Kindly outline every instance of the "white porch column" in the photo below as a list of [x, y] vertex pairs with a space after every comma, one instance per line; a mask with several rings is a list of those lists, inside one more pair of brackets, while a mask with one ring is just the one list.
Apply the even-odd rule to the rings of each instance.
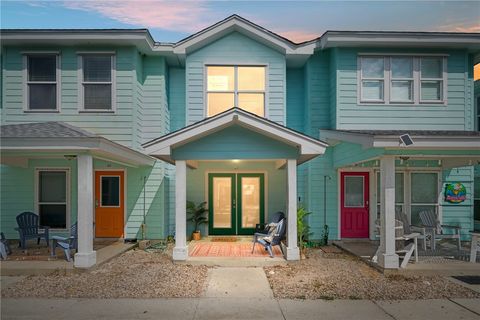
[[297, 243], [297, 159], [288, 159], [287, 162], [287, 218], [287, 245], [286, 256], [287, 260], [299, 260], [300, 258], [299, 249]]
[[188, 250], [186, 244], [186, 175], [186, 160], [179, 160], [175, 162], [176, 168], [175, 200], [175, 246], [173, 250], [173, 260], [186, 260], [188, 256]]
[[94, 212], [93, 169], [93, 159], [91, 155], [78, 155], [77, 160], [77, 178], [78, 188], [77, 193], [78, 197], [77, 212], [78, 242], [78, 251], [75, 255], [74, 260], [74, 266], [78, 268], [88, 268], [96, 264], [96, 253], [93, 249], [93, 216]]
[[378, 257], [378, 264], [384, 268], [391, 269], [399, 268], [399, 258], [395, 251], [395, 156], [383, 156], [380, 160], [380, 168], [381, 186], [380, 190], [381, 196], [381, 220], [380, 243], [380, 251]]

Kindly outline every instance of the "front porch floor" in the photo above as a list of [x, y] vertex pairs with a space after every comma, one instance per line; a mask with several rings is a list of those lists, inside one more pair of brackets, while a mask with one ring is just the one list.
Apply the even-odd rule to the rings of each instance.
[[[479, 260], [477, 256], [477, 263], [471, 263], [468, 261], [469, 247], [464, 245], [460, 251], [457, 251], [455, 246], [448, 242], [442, 242], [437, 245], [437, 250], [433, 251], [428, 248], [426, 252], [419, 246], [418, 256], [419, 260], [416, 264], [412, 255], [411, 262], [404, 269], [392, 270], [388, 270], [389, 273], [396, 272], [404, 274], [425, 275], [442, 275], [446, 276], [459, 275], [480, 275]], [[365, 240], [357, 239], [353, 240], [343, 240], [333, 241], [333, 244], [349, 253], [358, 257], [371, 266], [383, 271], [383, 270], [378, 264], [371, 261], [371, 257], [375, 254], [380, 241], [373, 241], [366, 239]]]
[[[23, 253], [12, 241], [11, 245], [13, 253], [9, 255], [7, 260], [0, 262], [2, 276], [38, 275], [43, 274], [49, 274], [55, 271], [59, 270], [69, 274], [75, 270], [73, 262], [66, 261], [62, 251], [57, 248], [57, 258], [50, 258], [50, 250], [43, 241], [38, 245], [29, 242], [27, 249], [27, 253]], [[93, 247], [97, 254], [97, 261], [96, 266], [106, 262], [135, 246], [137, 244], [124, 243], [123, 240], [111, 240], [95, 239]]]

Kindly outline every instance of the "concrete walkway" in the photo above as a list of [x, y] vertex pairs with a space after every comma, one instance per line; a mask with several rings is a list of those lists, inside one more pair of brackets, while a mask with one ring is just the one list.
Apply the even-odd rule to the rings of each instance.
[[2, 299], [1, 319], [52, 319], [67, 319], [71, 320], [88, 319], [173, 319], [178, 320], [187, 319], [191, 320], [212, 319], [246, 319], [250, 320], [273, 319], [287, 320], [294, 319], [304, 320], [311, 319], [343, 319], [374, 320], [433, 319], [437, 320], [480, 319], [480, 299], [403, 300], [399, 301], [341, 300], [326, 301], [322, 300], [275, 300], [265, 274], [262, 268], [233, 267], [235, 268], [214, 268], [209, 270], [207, 289], [204, 297], [187, 299], [180, 298], [176, 299]]

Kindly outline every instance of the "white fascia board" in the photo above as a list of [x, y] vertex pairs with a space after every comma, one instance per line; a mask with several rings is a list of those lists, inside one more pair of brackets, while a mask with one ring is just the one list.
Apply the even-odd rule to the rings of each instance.
[[341, 132], [333, 130], [320, 130], [320, 138], [327, 141], [331, 140], [335, 143], [339, 141], [343, 141], [357, 144], [362, 145], [363, 148], [369, 148], [374, 147], [374, 137], [370, 135], [366, 134], [360, 134], [344, 132]]
[[170, 135], [165, 136], [164, 138], [157, 139], [146, 144], [144, 144], [144, 149], [146, 153], [153, 156], [170, 155], [171, 151], [171, 147], [177, 147], [198, 139], [209, 134], [220, 130], [233, 121], [233, 115], [227, 113], [224, 117], [218, 118], [213, 118], [209, 121], [202, 122], [195, 126], [195, 125], [182, 129]]
[[412, 136], [414, 143], [413, 145], [406, 147], [400, 144], [399, 137], [395, 137], [375, 136], [374, 139], [373, 147], [396, 149], [396, 148], [403, 149], [433, 149], [437, 148], [446, 149], [461, 149], [480, 150], [480, 137], [458, 137], [446, 136], [424, 137]]
[[245, 34], [250, 37], [287, 55], [310, 55], [314, 53], [315, 43], [308, 43], [300, 46], [289, 42], [286, 40], [275, 36], [258, 27], [236, 18], [233, 18], [217, 26], [206, 30], [205, 31], [178, 43], [174, 47], [174, 53], [184, 57], [189, 51], [195, 50], [217, 39], [223, 35], [231, 31], [237, 31]]
[[1, 139], [1, 145], [0, 150], [3, 152], [24, 152], [28, 151], [35, 152], [91, 152], [95, 154], [99, 154], [110, 157], [114, 160], [118, 160], [136, 165], [142, 165], [153, 166], [155, 159], [147, 155], [116, 143], [102, 137], [95, 137], [91, 138], [5, 138]]
[[231, 125], [237, 124], [251, 130], [293, 146], [299, 146], [301, 154], [306, 154], [319, 155], [324, 153], [328, 145], [322, 142], [290, 130], [270, 122], [260, 120], [249, 114], [237, 109], [233, 109], [217, 117], [202, 121], [197, 124], [185, 128], [159, 139], [154, 140], [143, 145], [147, 154], [157, 157], [166, 157], [170, 156], [172, 147], [177, 147], [205, 136]]
[[247, 114], [239, 115], [238, 120], [240, 125], [245, 124], [253, 130], [276, 140], [279, 140], [287, 144], [295, 146], [300, 146], [300, 150], [301, 154], [324, 154], [325, 150], [328, 145], [321, 142], [302, 135], [283, 127], [280, 128], [271, 123], [266, 122], [262, 123], [257, 119], [253, 118]]
[[326, 48], [346, 46], [367, 45], [378, 46], [376, 45], [389, 46], [415, 46], [419, 47], [434, 46], [452, 46], [461, 48], [466, 47], [474, 49], [475, 48], [480, 48], [480, 35], [478, 34], [465, 35], [443, 34], [417, 34], [397, 33], [383, 34], [379, 33], [353, 34], [349, 33], [345, 34], [330, 34], [327, 32], [321, 39], [319, 45], [322, 49]]

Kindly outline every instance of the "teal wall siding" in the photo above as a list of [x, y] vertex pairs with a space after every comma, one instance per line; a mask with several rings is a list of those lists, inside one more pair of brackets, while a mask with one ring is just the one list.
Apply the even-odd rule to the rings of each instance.
[[[286, 212], [286, 193], [287, 189], [286, 178], [286, 173], [285, 169], [275, 169], [275, 162], [257, 161], [238, 161], [240, 162], [224, 161], [206, 162], [200, 161], [197, 169], [187, 169], [187, 200], [193, 201], [197, 204], [207, 200], [207, 186], [206, 179], [208, 172], [263, 172], [266, 174], [265, 179], [265, 201], [266, 203], [265, 218], [268, 222], [268, 216], [278, 211]], [[193, 231], [193, 227], [190, 223], [187, 235]], [[204, 226], [202, 232], [206, 232], [206, 226]]]
[[[37, 212], [35, 205], [35, 169], [40, 168], [44, 169], [51, 168], [68, 168], [70, 171], [70, 182], [69, 186], [70, 190], [70, 223], [76, 222], [77, 212], [77, 170], [76, 161], [69, 161], [62, 159], [29, 159], [27, 168], [0, 165], [0, 201], [1, 205], [0, 210], [0, 227], [2, 231], [8, 239], [18, 239], [18, 232], [13, 229], [17, 227], [15, 217], [19, 214], [25, 211]], [[57, 234], [61, 235], [66, 233], [52, 230], [51, 234]]]
[[[442, 176], [442, 192], [440, 196], [442, 208], [443, 224], [461, 226], [462, 228], [461, 232], [463, 239], [470, 239], [468, 231], [472, 230], [474, 225], [473, 204], [474, 180], [474, 169], [472, 165], [468, 167], [454, 168], [452, 169], [444, 170]], [[452, 204], [444, 201], [444, 192], [446, 183], [455, 183], [459, 182], [465, 185], [467, 192], [467, 200], [458, 204]]]
[[286, 79], [287, 83], [286, 90], [287, 101], [286, 108], [287, 114], [286, 121], [286, 126], [300, 132], [304, 132], [305, 103], [305, 98], [304, 91], [305, 93], [304, 76], [304, 68], [287, 68], [287, 77]]
[[306, 106], [305, 119], [305, 133], [313, 137], [318, 138], [319, 134], [319, 129], [330, 129], [330, 102], [331, 96], [330, 87], [329, 64], [329, 52], [316, 52], [307, 62], [305, 68], [305, 86], [306, 90], [305, 95]]
[[[134, 81], [135, 75], [135, 61], [136, 49], [132, 47], [104, 48], [97, 47], [93, 48], [83, 47], [41, 48], [60, 51], [61, 77], [61, 100], [59, 113], [24, 113], [23, 108], [23, 72], [22, 51], [31, 50], [36, 50], [36, 48], [8, 47], [5, 50], [4, 64], [5, 68], [5, 109], [2, 124], [51, 121], [63, 121], [101, 135], [107, 138], [130, 147], [135, 147], [137, 144], [133, 130], [135, 126], [134, 111], [136, 85]], [[77, 59], [77, 51], [112, 51], [112, 48], [116, 53], [116, 110], [115, 114], [101, 113], [78, 113], [78, 98]]]
[[[383, 52], [387, 54], [392, 51], [377, 49], [337, 48], [335, 52], [337, 61], [337, 129], [389, 129], [454, 130], [472, 130], [472, 100], [473, 82], [468, 70], [470, 66], [469, 57], [466, 51], [442, 50], [429, 50], [424, 52], [433, 53], [438, 52], [448, 54], [447, 62], [448, 80], [448, 102], [447, 106], [441, 105], [427, 104], [406, 106], [384, 105], [379, 104], [361, 105], [357, 104], [357, 58], [359, 52]], [[422, 53], [417, 49], [413, 50], [403, 49], [396, 49], [393, 53]]]
[[278, 141], [239, 126], [232, 126], [176, 148], [172, 152], [172, 157], [176, 160], [204, 160], [227, 159], [284, 159], [288, 158], [293, 159], [298, 157], [298, 149]]
[[284, 55], [237, 32], [233, 32], [216, 41], [188, 55], [186, 59], [186, 92], [187, 113], [186, 115], [187, 125], [202, 120], [205, 116], [205, 103], [206, 99], [204, 94], [205, 72], [205, 65], [214, 64], [234, 65], [238, 64], [259, 65], [267, 65], [267, 79], [266, 88], [267, 92], [266, 101], [266, 114], [269, 119], [281, 124], [285, 124], [286, 113], [285, 108], [286, 65]]
[[185, 93], [186, 88], [185, 79], [185, 69], [181, 68], [169, 68], [169, 95], [170, 117], [171, 117], [170, 124], [170, 131], [175, 131], [179, 129], [184, 127], [186, 123], [185, 116], [186, 118], [186, 107], [185, 103], [186, 99]]

